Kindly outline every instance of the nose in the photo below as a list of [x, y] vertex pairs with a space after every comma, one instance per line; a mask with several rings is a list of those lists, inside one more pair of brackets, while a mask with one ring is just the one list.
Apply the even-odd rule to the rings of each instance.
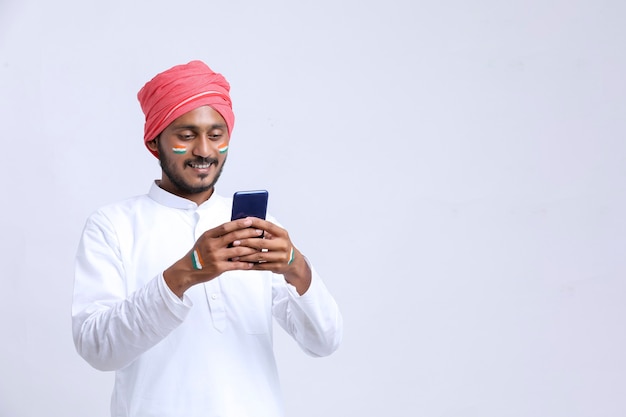
[[213, 150], [213, 144], [211, 140], [207, 134], [202, 134], [197, 137], [193, 149], [193, 154], [200, 157], [204, 158], [212, 156]]

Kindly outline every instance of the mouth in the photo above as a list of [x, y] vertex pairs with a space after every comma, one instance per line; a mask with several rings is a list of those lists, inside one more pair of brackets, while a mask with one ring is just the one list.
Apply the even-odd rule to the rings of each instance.
[[191, 160], [186, 162], [186, 167], [199, 171], [205, 171], [209, 170], [212, 166], [217, 165], [217, 160], [211, 159], [203, 159], [201, 160]]
[[211, 162], [204, 162], [202, 163], [188, 163], [187, 166], [194, 169], [199, 169], [201, 170], [208, 169], [214, 164]]

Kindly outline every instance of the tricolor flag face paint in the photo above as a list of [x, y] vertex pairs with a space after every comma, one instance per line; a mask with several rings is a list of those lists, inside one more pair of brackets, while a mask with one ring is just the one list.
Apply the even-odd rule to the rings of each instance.
[[186, 147], [182, 146], [176, 146], [172, 148], [172, 151], [176, 154], [185, 154], [187, 150]]
[[223, 154], [227, 152], [228, 150], [228, 144], [224, 143], [222, 143], [222, 144], [218, 146], [218, 150], [220, 154]]

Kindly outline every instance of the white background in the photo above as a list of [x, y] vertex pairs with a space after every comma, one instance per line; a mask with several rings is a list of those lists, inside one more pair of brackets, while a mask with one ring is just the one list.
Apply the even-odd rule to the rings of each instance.
[[135, 93], [155, 74], [174, 65], [200, 58], [231, 81], [236, 120], [228, 163], [217, 190], [227, 196], [237, 189], [266, 188], [270, 191], [270, 209], [312, 261], [339, 302], [345, 319], [345, 341], [334, 355], [319, 360], [308, 357], [279, 330], [275, 344], [290, 416], [418, 416], [449, 417], [626, 416], [626, 391], [626, 2], [619, 0], [384, 0], [252, 1], [0, 0], [0, 130], [4, 147], [1, 164], [3, 213], [0, 219], [0, 416], [107, 417], [113, 374], [95, 371], [75, 353], [70, 328], [73, 258], [86, 216], [103, 204], [146, 192], [161, 170], [142, 144], [143, 118]]

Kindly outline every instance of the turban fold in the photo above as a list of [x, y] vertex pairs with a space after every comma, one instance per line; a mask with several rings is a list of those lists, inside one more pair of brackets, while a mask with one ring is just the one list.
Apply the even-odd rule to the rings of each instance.
[[[234, 123], [234, 115], [229, 94], [230, 86], [226, 79], [220, 74], [213, 71], [203, 62], [195, 60], [183, 65], [178, 65], [156, 75], [153, 79], [146, 83], [137, 96], [145, 117], [144, 144], [154, 139], [170, 124], [177, 118], [188, 112], [205, 105], [209, 105], [224, 118], [230, 136]], [[157, 157], [157, 153], [147, 148]]]

